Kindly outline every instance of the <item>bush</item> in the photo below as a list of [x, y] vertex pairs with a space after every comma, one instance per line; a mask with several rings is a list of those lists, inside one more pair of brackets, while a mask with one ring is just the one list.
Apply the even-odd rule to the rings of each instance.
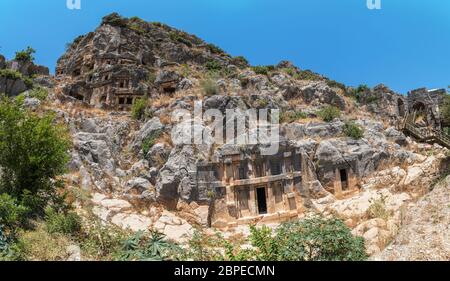
[[127, 27], [128, 21], [127, 19], [123, 18], [118, 14], [116, 13], [112, 13], [112, 14], [105, 16], [102, 21], [102, 24], [108, 24], [112, 26], [125, 27]]
[[214, 54], [223, 54], [225, 53], [224, 50], [223, 50], [219, 47], [213, 44], [208, 44], [207, 47], [210, 52]]
[[205, 96], [211, 96], [216, 95], [219, 93], [219, 89], [216, 82], [211, 79], [205, 79], [200, 82], [200, 85], [202, 88]]
[[237, 56], [232, 59], [232, 63], [235, 65], [239, 66], [240, 67], [245, 67], [249, 66], [249, 62], [248, 61], [245, 57], [241, 56]]
[[73, 212], [69, 212], [65, 213], [55, 211], [53, 208], [48, 207], [45, 211], [45, 215], [46, 227], [47, 231], [52, 234], [63, 234], [70, 235], [76, 238], [80, 234], [81, 230], [81, 218], [77, 214]]
[[158, 130], [150, 136], [149, 136], [146, 138], [144, 140], [142, 144], [142, 148], [144, 155], [147, 155], [150, 150], [156, 143], [157, 139], [161, 136], [163, 132], [160, 130]]
[[144, 117], [147, 106], [147, 104], [145, 100], [143, 99], [136, 99], [131, 109], [131, 115], [133, 119], [138, 120], [142, 120], [143, 116]]
[[35, 98], [41, 101], [43, 101], [47, 99], [48, 95], [48, 90], [44, 88], [40, 87], [39, 87], [32, 89], [29, 93], [29, 97], [31, 98]]
[[339, 219], [326, 219], [319, 217], [312, 218], [297, 222], [286, 223], [277, 229], [274, 244], [278, 248], [271, 251], [278, 254], [277, 259], [281, 261], [358, 261], [367, 259], [367, 255], [365, 251], [364, 238], [352, 236], [350, 229]]
[[336, 118], [340, 118], [341, 114], [341, 113], [340, 109], [334, 106], [327, 106], [317, 112], [317, 114], [322, 120], [326, 122], [330, 122], [334, 120]]
[[215, 72], [219, 72], [223, 70], [223, 66], [220, 63], [215, 60], [209, 60], [205, 65], [205, 66], [208, 71]]
[[270, 65], [268, 66], [256, 66], [252, 67], [252, 70], [257, 74], [264, 75], [268, 75], [271, 70], [272, 72], [275, 68], [275, 67]]
[[27, 49], [17, 52], [16, 51], [15, 60], [17, 61], [28, 62], [32, 62], [34, 61], [34, 57], [33, 54], [37, 52], [32, 48], [30, 47], [25, 48]]
[[283, 112], [281, 115], [280, 122], [283, 123], [291, 123], [299, 120], [300, 119], [304, 119], [308, 117], [307, 114], [301, 111], [291, 111], [287, 112]]
[[303, 70], [305, 71], [300, 71], [300, 73], [294, 75], [295, 78], [299, 80], [305, 80], [316, 81], [325, 79], [320, 75], [311, 71], [312, 70]]
[[357, 140], [363, 138], [364, 134], [364, 130], [354, 122], [346, 122], [344, 126], [344, 133], [346, 136]]
[[334, 80], [327, 80], [327, 82], [326, 82], [329, 87], [335, 88], [339, 88], [343, 90], [344, 91], [346, 91], [346, 87], [345, 85]]
[[16, 227], [20, 226], [24, 221], [25, 214], [28, 212], [27, 208], [19, 204], [16, 199], [5, 193], [0, 195], [0, 227], [3, 232], [2, 233], [3, 235], [6, 231], [9, 234], [14, 234]]
[[184, 44], [189, 47], [192, 47], [193, 45], [191, 41], [189, 41], [182, 32], [172, 31], [169, 34], [169, 36], [173, 42], [174, 41]]
[[54, 180], [58, 175], [64, 174], [69, 157], [67, 152], [71, 146], [66, 128], [55, 123], [54, 115], [48, 114], [41, 116], [24, 110], [15, 102], [5, 97], [0, 97], [0, 165], [3, 169], [0, 178], [0, 193], [7, 193], [31, 211], [33, 215], [43, 214], [44, 209], [48, 202], [56, 202], [59, 197], [56, 192], [59, 182]]

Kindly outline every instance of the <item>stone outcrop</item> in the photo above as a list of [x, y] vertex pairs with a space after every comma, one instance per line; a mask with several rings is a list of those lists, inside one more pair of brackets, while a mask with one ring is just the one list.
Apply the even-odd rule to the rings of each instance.
[[32, 88], [33, 84], [32, 76], [48, 76], [49, 72], [48, 68], [43, 66], [37, 65], [30, 61], [20, 61], [14, 60], [10, 61], [6, 61], [5, 57], [0, 55], [0, 93], [4, 93], [8, 96], [16, 96]]
[[89, 104], [102, 107], [106, 106], [122, 109], [127, 108], [139, 98], [146, 96], [154, 96], [164, 92], [170, 94], [180, 89], [187, 89], [191, 84], [179, 74], [173, 71], [163, 69], [178, 64], [187, 64], [204, 65], [208, 62], [213, 62], [219, 65], [226, 66], [232, 64], [232, 58], [224, 52], [194, 36], [159, 23], [148, 23], [136, 18], [127, 19], [121, 17], [117, 14], [111, 14], [104, 18], [100, 27], [93, 32], [75, 39], [66, 53], [58, 61], [56, 72], [58, 76], [72, 77], [72, 82], [65, 87], [64, 93], [79, 99]]

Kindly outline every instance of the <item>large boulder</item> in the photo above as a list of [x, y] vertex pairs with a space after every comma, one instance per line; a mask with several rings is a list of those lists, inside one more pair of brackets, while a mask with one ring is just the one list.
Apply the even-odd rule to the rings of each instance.
[[21, 79], [12, 79], [8, 77], [2, 76], [0, 76], [0, 93], [4, 93], [8, 96], [14, 97], [28, 90], [28, 87], [26, 83]]
[[172, 150], [168, 160], [164, 166], [160, 171], [160, 174], [158, 178], [156, 188], [157, 194], [157, 198], [168, 203], [175, 203], [180, 198], [187, 200], [195, 200], [197, 195], [195, 191], [195, 186], [190, 184], [192, 181], [192, 174], [196, 173], [197, 165], [196, 167], [197, 159], [194, 147], [190, 145], [185, 145], [183, 146], [179, 146]]
[[131, 144], [131, 148], [137, 153], [137, 152], [141, 151], [143, 142], [147, 139], [157, 137], [157, 134], [161, 133], [161, 132], [164, 128], [163, 124], [161, 123], [159, 118], [155, 117], [148, 121], [137, 133], [134, 140]]

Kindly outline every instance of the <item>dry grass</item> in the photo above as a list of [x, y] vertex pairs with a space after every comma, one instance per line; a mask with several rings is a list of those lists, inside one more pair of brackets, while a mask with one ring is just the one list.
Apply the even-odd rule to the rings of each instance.
[[19, 236], [19, 243], [21, 247], [26, 254], [27, 258], [33, 261], [62, 261], [68, 259], [67, 251], [67, 247], [73, 244], [68, 238], [61, 235], [55, 234], [49, 234], [46, 230], [44, 224], [40, 223], [35, 230], [22, 232]]

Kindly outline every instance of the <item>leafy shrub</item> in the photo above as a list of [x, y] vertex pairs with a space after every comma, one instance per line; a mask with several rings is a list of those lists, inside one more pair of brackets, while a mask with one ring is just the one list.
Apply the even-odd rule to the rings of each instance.
[[257, 74], [264, 75], [268, 75], [271, 70], [272, 72], [275, 68], [274, 66], [270, 65], [268, 66], [256, 66], [252, 67], [252, 70]]
[[0, 71], [0, 77], [3, 77], [7, 79], [15, 80], [22, 79], [22, 74], [19, 72], [14, 70], [8, 69], [3, 69], [1, 70]]
[[112, 14], [105, 16], [102, 21], [103, 24], [108, 24], [112, 26], [125, 27], [127, 27], [128, 22], [127, 19], [123, 18], [118, 14], [116, 13], [112, 13]]
[[238, 66], [241, 67], [245, 67], [249, 66], [249, 62], [248, 61], [245, 57], [241, 56], [237, 56], [233, 58], [232, 61], [233, 64]]
[[223, 50], [219, 47], [213, 44], [208, 44], [207, 47], [210, 52], [214, 54], [223, 54], [225, 53], [224, 50]]
[[205, 96], [209, 96], [216, 95], [219, 93], [219, 89], [216, 82], [211, 79], [205, 79], [200, 82], [200, 85], [203, 91]]
[[364, 130], [354, 122], [346, 122], [344, 126], [344, 133], [346, 136], [357, 140], [363, 138], [364, 134]]
[[2, 231], [6, 231], [10, 233], [15, 231], [16, 227], [20, 226], [24, 220], [25, 216], [27, 212], [27, 208], [19, 204], [16, 199], [5, 193], [0, 195], [0, 227]]
[[220, 235], [212, 236], [208, 236], [203, 232], [196, 230], [189, 241], [187, 247], [186, 251], [182, 252], [180, 259], [184, 260], [205, 261], [219, 261], [224, 260], [224, 257], [219, 249], [223, 244], [224, 239]]
[[327, 82], [326, 82], [329, 87], [334, 88], [339, 88], [343, 90], [344, 91], [346, 91], [346, 87], [345, 85], [334, 80], [327, 80]]
[[70, 212], [64, 213], [56, 211], [52, 208], [47, 207], [45, 211], [46, 228], [49, 233], [53, 234], [57, 233], [71, 235], [75, 237], [78, 236], [81, 230], [81, 219], [75, 212]]
[[145, 100], [143, 99], [136, 99], [131, 109], [131, 115], [133, 119], [138, 120], [142, 120], [143, 116], [144, 118], [146, 107], [147, 109], [147, 104]]
[[317, 114], [322, 120], [326, 122], [330, 122], [334, 120], [336, 118], [340, 118], [341, 114], [341, 113], [340, 109], [334, 106], [327, 106], [317, 112]]
[[4, 169], [0, 175], [0, 193], [7, 193], [18, 200], [24, 206], [30, 209], [33, 215], [42, 214], [47, 203], [57, 201], [58, 196], [56, 192], [59, 182], [54, 180], [58, 176], [64, 173], [69, 157], [67, 152], [70, 146], [70, 142], [66, 128], [56, 123], [53, 115], [49, 114], [39, 116], [31, 112], [22, 110], [18, 104], [6, 97], [0, 98], [0, 166]]
[[365, 251], [364, 238], [352, 236], [350, 229], [339, 219], [325, 219], [318, 216], [313, 218], [296, 222], [286, 223], [277, 229], [274, 243], [268, 246], [276, 245], [277, 249], [270, 251], [278, 253], [278, 260], [283, 261], [355, 261], [368, 259]]
[[367, 85], [361, 84], [363, 85], [360, 85], [355, 89], [349, 91], [348, 94], [350, 97], [354, 98], [357, 102], [362, 103], [360, 102], [368, 103], [372, 103], [376, 101], [378, 99], [374, 96], [368, 96], [367, 93], [370, 93], [370, 89]]
[[155, 144], [157, 140], [163, 133], [161, 130], [158, 130], [150, 136], [145, 139], [144, 140], [142, 144], [142, 148], [144, 155], [147, 155], [150, 150]]
[[291, 123], [296, 121], [300, 119], [304, 119], [308, 117], [307, 114], [301, 111], [290, 111], [286, 112], [283, 112], [281, 115], [280, 122], [283, 123]]
[[171, 31], [169, 34], [169, 36], [173, 42], [174, 41], [187, 45], [185, 46], [191, 47], [193, 46], [192, 42], [187, 39], [183, 33], [175, 31]]
[[27, 49], [17, 52], [16, 51], [15, 60], [17, 61], [28, 62], [32, 62], [34, 61], [34, 57], [33, 54], [37, 52], [32, 48], [30, 47], [25, 48]]
[[218, 61], [214, 60], [209, 60], [205, 65], [205, 66], [208, 71], [215, 72], [219, 72], [223, 70], [223, 67]]
[[311, 71], [312, 70], [302, 70], [304, 71], [300, 71], [298, 74], [294, 75], [295, 78], [299, 80], [309, 80], [314, 81], [323, 80], [324, 78], [320, 75]]
[[40, 87], [39, 87], [32, 89], [29, 93], [29, 97], [39, 99], [37, 100], [43, 101], [47, 99], [48, 95], [48, 90], [45, 90], [47, 89]]
[[135, 31], [140, 34], [145, 34], [146, 32], [145, 25], [146, 27], [146, 22], [138, 17], [133, 17], [129, 19], [128, 24], [128, 28]]

